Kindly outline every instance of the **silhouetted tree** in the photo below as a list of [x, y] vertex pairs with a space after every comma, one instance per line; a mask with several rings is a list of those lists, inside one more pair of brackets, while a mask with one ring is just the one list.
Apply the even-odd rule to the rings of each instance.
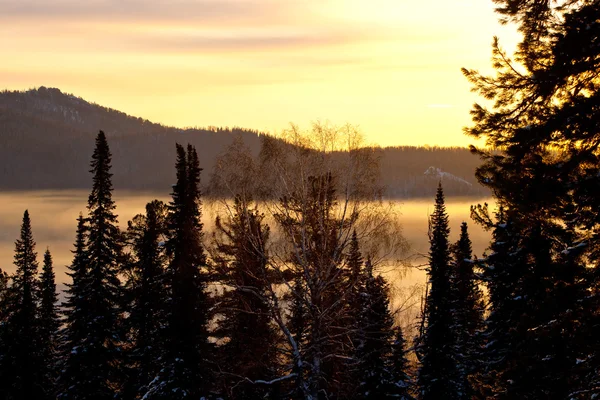
[[394, 330], [390, 365], [394, 387], [394, 398], [405, 400], [413, 400], [411, 393], [414, 385], [413, 381], [409, 374], [409, 370], [410, 368], [407, 356], [408, 351], [406, 341], [404, 337], [403, 330], [398, 325]]
[[362, 308], [360, 318], [360, 343], [356, 352], [356, 357], [358, 362], [359, 380], [358, 392], [355, 397], [362, 399], [389, 399], [397, 397], [399, 387], [397, 387], [393, 369], [393, 338], [394, 334], [393, 325], [393, 318], [389, 310], [388, 289], [385, 279], [380, 275], [374, 276], [371, 261], [367, 259], [365, 270], [365, 285], [362, 297]]
[[69, 388], [81, 379], [80, 374], [86, 373], [81, 368], [81, 358], [85, 355], [78, 349], [82, 349], [87, 336], [88, 316], [87, 292], [88, 278], [87, 237], [88, 230], [85, 218], [80, 214], [77, 220], [77, 228], [74, 246], [72, 263], [68, 268], [67, 275], [71, 277], [72, 282], [66, 284], [65, 296], [66, 300], [62, 305], [63, 320], [64, 326], [61, 332], [62, 369], [58, 383], [59, 398], [67, 398]]
[[213, 372], [209, 363], [213, 352], [212, 346], [208, 341], [209, 299], [206, 292], [207, 278], [207, 265], [202, 240], [202, 231], [199, 184], [201, 171], [196, 151], [192, 146], [188, 146], [187, 152], [181, 145], [177, 145], [176, 175], [177, 181], [173, 188], [172, 199], [169, 205], [168, 225], [170, 236], [166, 244], [170, 260], [168, 268], [168, 285], [170, 292], [167, 320], [168, 326], [163, 368], [150, 384], [145, 399], [179, 399], [183, 397], [198, 398], [209, 395], [213, 381]]
[[37, 254], [31, 228], [31, 222], [27, 209], [24, 213], [19, 239], [15, 242], [14, 263], [16, 267], [16, 271], [13, 277], [5, 325], [2, 330], [4, 335], [2, 342], [5, 346], [2, 362], [2, 369], [3, 385], [6, 389], [6, 399], [12, 399], [32, 398], [41, 399], [51, 398], [51, 394], [47, 390], [45, 378], [46, 366], [44, 362], [39, 313], [40, 292], [39, 287]]
[[455, 324], [454, 318], [455, 314], [451, 282], [452, 270], [448, 237], [449, 233], [448, 218], [446, 211], [443, 189], [440, 182], [437, 192], [434, 211], [430, 220], [430, 244], [429, 267], [427, 271], [429, 289], [425, 307], [425, 330], [419, 344], [418, 353], [421, 364], [418, 379], [420, 397], [425, 400], [432, 399], [455, 399], [462, 398], [465, 389], [460, 384], [460, 374], [456, 351]]
[[42, 357], [42, 364], [45, 369], [44, 373], [46, 390], [49, 398], [55, 398], [55, 381], [57, 377], [58, 334], [60, 322], [57, 305], [58, 299], [56, 288], [52, 257], [48, 248], [44, 254], [42, 273], [40, 277], [40, 307], [39, 311], [40, 321], [40, 333]]
[[468, 377], [478, 369], [478, 356], [481, 349], [481, 331], [483, 327], [483, 303], [482, 294], [475, 275], [471, 243], [468, 232], [467, 223], [462, 222], [459, 240], [452, 246], [453, 266], [453, 273], [451, 282], [454, 291], [453, 295], [454, 309], [455, 333], [457, 354], [461, 377], [461, 385], [465, 390], [463, 398], [471, 398], [473, 391]]
[[[596, 1], [539, 1], [497, 0], [497, 10], [505, 21], [514, 23], [523, 36], [513, 57], [502, 50], [496, 38], [493, 45], [493, 61], [495, 76], [483, 76], [472, 70], [463, 70], [477, 92], [490, 102], [489, 108], [475, 104], [472, 112], [474, 125], [466, 130], [473, 137], [484, 139], [489, 147], [475, 150], [485, 162], [477, 171], [478, 180], [493, 191], [497, 203], [504, 205], [514, 249], [520, 258], [508, 261], [504, 271], [490, 277], [490, 286], [501, 286], [494, 279], [510, 279], [506, 286], [519, 288], [519, 293], [511, 293], [513, 318], [520, 325], [508, 327], [509, 333], [518, 335], [505, 344], [504, 350], [515, 356], [498, 366], [497, 385], [492, 385], [498, 397], [517, 398], [589, 398], [600, 394], [598, 375], [600, 342], [598, 338], [598, 309], [600, 298], [597, 293], [598, 273], [591, 271], [598, 268], [600, 242], [596, 233], [600, 224], [598, 185], [600, 181], [600, 164], [596, 142], [599, 96], [596, 76], [600, 49], [596, 44], [600, 37], [600, 9]], [[501, 302], [491, 307], [509, 310]]]
[[87, 239], [86, 254], [87, 269], [83, 284], [82, 296], [85, 298], [83, 311], [87, 324], [84, 329], [84, 338], [71, 349], [71, 353], [76, 352], [77, 366], [75, 371], [69, 369], [77, 378], [66, 378], [73, 383], [64, 389], [62, 396], [68, 399], [104, 399], [113, 398], [118, 391], [119, 375], [121, 330], [120, 291], [120, 281], [118, 277], [118, 263], [121, 253], [121, 236], [117, 225], [117, 217], [114, 213], [115, 205], [112, 199], [111, 166], [111, 155], [104, 132], [100, 131], [96, 138], [96, 144], [91, 163], [93, 178], [92, 190], [88, 200], [89, 222]]
[[247, 199], [236, 196], [230, 216], [223, 221], [217, 216], [216, 229], [220, 237], [217, 241], [217, 267], [222, 275], [222, 283], [230, 287], [220, 299], [220, 312], [222, 316], [219, 320], [217, 330], [219, 336], [229, 339], [221, 348], [221, 361], [226, 367], [225, 382], [228, 382], [229, 392], [228, 397], [234, 399], [262, 399], [277, 389], [269, 385], [260, 384], [255, 381], [270, 381], [277, 376], [277, 336], [271, 323], [270, 311], [265, 300], [268, 280], [266, 250], [269, 233], [269, 227], [263, 223], [264, 216], [255, 208], [250, 208]]
[[167, 305], [168, 295], [166, 278], [166, 266], [167, 260], [164, 248], [164, 242], [167, 232], [167, 207], [162, 201], [154, 200], [146, 205], [146, 213], [138, 215], [128, 223], [127, 235], [130, 240], [134, 258], [130, 278], [127, 284], [130, 299], [127, 326], [132, 344], [128, 359], [129, 377], [127, 384], [127, 390], [130, 395], [143, 395], [147, 390], [147, 386], [160, 371], [165, 344]]

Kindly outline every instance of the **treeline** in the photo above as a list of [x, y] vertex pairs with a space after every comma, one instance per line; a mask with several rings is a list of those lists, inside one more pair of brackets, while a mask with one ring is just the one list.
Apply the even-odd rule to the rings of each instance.
[[[100, 125], [111, 142], [115, 175], [113, 184], [119, 189], [158, 191], [170, 186], [176, 180], [171, 164], [175, 154], [175, 143], [190, 143], [198, 149], [203, 169], [210, 171], [214, 168], [217, 157], [239, 136], [254, 155], [258, 155], [268, 137], [256, 131], [240, 128], [195, 128], [179, 129], [158, 124], [91, 103], [53, 88], [40, 87], [26, 92], [0, 92], [0, 158], [4, 161], [0, 167], [0, 188], [10, 190], [71, 189], [88, 189], [87, 156], [93, 149], [93, 133]], [[372, 148], [381, 158], [381, 180], [388, 198], [433, 197], [440, 176], [424, 174], [431, 166], [451, 175], [443, 176], [447, 196], [486, 196], [490, 193], [475, 180], [474, 172], [479, 160], [464, 148], [431, 148], [406, 146], [390, 148]]]
[[[47, 249], [40, 275], [30, 219], [26, 210], [15, 250], [16, 273], [11, 277], [2, 274], [0, 320], [0, 395], [6, 399], [87, 399], [276, 398], [411, 398], [412, 387], [406, 342], [389, 306], [388, 284], [373, 266], [376, 250], [365, 256], [360, 244], [383, 230], [382, 221], [361, 221], [359, 200], [347, 197], [345, 212], [339, 213], [338, 177], [332, 173], [302, 177], [298, 182], [307, 190], [293, 190], [278, 203], [274, 219], [284, 235], [284, 250], [271, 252], [270, 228], [245, 189], [217, 220], [212, 246], [204, 246], [201, 207], [199, 158], [194, 146], [177, 146], [176, 179], [169, 205], [154, 199], [146, 207], [146, 212], [131, 219], [125, 232], [118, 229], [112, 192], [111, 154], [103, 131], [98, 134], [91, 164], [93, 183], [86, 216], [79, 216], [65, 301], [58, 306], [51, 255]], [[369, 190], [369, 182], [351, 185], [358, 191]], [[356, 205], [347, 209], [350, 199]]]
[[[383, 258], [393, 258], [406, 248], [391, 209], [372, 199], [381, 191], [371, 174], [376, 173], [376, 158], [368, 151], [334, 162], [320, 152], [274, 142], [259, 157], [261, 164], [254, 164], [251, 155], [236, 145], [226, 154], [238, 163], [225, 165], [211, 179], [238, 193], [219, 214], [211, 239], [203, 236], [199, 159], [195, 147], [177, 145], [176, 180], [169, 204], [153, 199], [144, 212], [128, 222], [126, 231], [119, 231], [112, 193], [111, 154], [103, 131], [97, 136], [91, 164], [93, 183], [86, 216], [78, 217], [65, 301], [58, 305], [51, 253], [46, 250], [40, 275], [29, 213], [25, 211], [20, 237], [16, 240], [14, 276], [1, 275], [0, 297], [0, 395], [6, 399], [180, 399], [184, 398], [273, 399], [357, 399], [414, 398], [424, 390], [449, 390], [438, 376], [452, 370], [462, 393], [470, 393], [468, 380], [484, 342], [474, 340], [483, 327], [483, 302], [475, 277], [470, 244], [465, 223], [458, 244], [448, 244], [448, 222], [441, 185], [432, 217], [430, 289], [416, 348], [410, 345], [392, 310], [389, 283], [376, 271]], [[257, 171], [276, 169], [280, 175], [269, 175], [286, 183], [277, 202], [253, 202], [253, 196], [273, 197], [257, 179]], [[274, 217], [275, 227], [267, 225], [262, 207]], [[279, 229], [280, 239], [271, 238], [272, 228]], [[422, 361], [416, 366], [412, 352]], [[459, 351], [464, 358], [451, 358]]]

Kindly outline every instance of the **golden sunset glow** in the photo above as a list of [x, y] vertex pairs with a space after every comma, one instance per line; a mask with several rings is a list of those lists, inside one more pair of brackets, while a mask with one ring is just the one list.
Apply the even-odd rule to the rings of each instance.
[[508, 49], [516, 42], [517, 36], [512, 28], [499, 26], [491, 1], [471, 0], [427, 0], [416, 2], [400, 0], [178, 0], [171, 1], [113, 0], [0, 0], [0, 84], [4, 89], [21, 90], [39, 86], [57, 87], [91, 101], [160, 123], [181, 127], [194, 126], [238, 126], [276, 133], [292, 122], [306, 126], [315, 120], [328, 120], [336, 124], [351, 123], [360, 127], [368, 142], [384, 145], [467, 145], [473, 141], [462, 134], [462, 127], [470, 123], [469, 109], [476, 98], [460, 71], [461, 67], [490, 71], [491, 40], [496, 34]]

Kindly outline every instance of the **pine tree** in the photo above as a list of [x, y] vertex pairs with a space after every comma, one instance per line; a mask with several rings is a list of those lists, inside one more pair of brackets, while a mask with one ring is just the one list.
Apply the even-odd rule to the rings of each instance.
[[147, 386], [160, 371], [165, 339], [166, 317], [167, 310], [166, 259], [163, 242], [166, 231], [166, 206], [162, 201], [154, 200], [146, 205], [146, 214], [137, 216], [129, 222], [128, 235], [132, 243], [132, 249], [135, 256], [131, 279], [127, 286], [130, 293], [131, 301], [129, 308], [130, 315], [127, 322], [132, 346], [129, 357], [129, 373], [130, 377], [126, 385], [131, 396], [142, 395], [147, 391]]
[[[117, 217], [114, 213], [115, 205], [112, 199], [111, 164], [111, 154], [104, 134], [101, 130], [96, 139], [96, 144], [91, 163], [93, 178], [93, 186], [88, 200], [87, 239], [85, 250], [80, 251], [79, 247], [84, 237], [80, 228], [78, 232], [74, 263], [71, 269], [74, 281], [69, 294], [81, 297], [71, 301], [70, 308], [66, 315], [70, 332], [68, 341], [73, 347], [67, 349], [68, 355], [67, 367], [63, 374], [62, 380], [70, 383], [62, 387], [61, 398], [70, 399], [104, 399], [113, 398], [118, 391], [120, 353], [119, 344], [122, 336], [120, 332], [120, 282], [118, 276], [118, 262], [121, 251], [121, 238], [117, 223]], [[85, 260], [86, 266], [74, 265]], [[82, 313], [78, 315], [70, 313]]]
[[24, 213], [20, 237], [15, 243], [14, 263], [16, 267], [16, 271], [12, 281], [10, 300], [8, 307], [8, 314], [3, 332], [4, 336], [2, 341], [5, 345], [5, 352], [2, 359], [2, 375], [6, 391], [6, 399], [50, 399], [51, 393], [48, 393], [44, 376], [45, 370], [40, 332], [39, 307], [40, 294], [39, 288], [37, 254], [31, 228], [31, 222], [27, 209]]
[[[495, 328], [509, 335], [510, 343], [490, 342], [487, 346], [509, 354], [508, 358], [493, 359], [497, 378], [487, 384], [498, 398], [543, 398], [551, 395], [560, 398], [589, 398], [600, 395], [598, 372], [600, 347], [597, 310], [600, 303], [597, 271], [600, 258], [600, 245], [597, 239], [599, 199], [596, 194], [600, 179], [600, 164], [596, 144], [598, 99], [597, 68], [600, 9], [596, 1], [571, 1], [537, 2], [497, 0], [497, 10], [504, 21], [514, 23], [523, 36], [514, 55], [506, 54], [495, 39], [493, 47], [494, 76], [483, 76], [474, 71], [462, 70], [475, 88], [491, 105], [487, 108], [476, 104], [472, 112], [474, 124], [466, 133], [486, 141], [488, 148], [476, 150], [484, 162], [477, 172], [478, 180], [492, 190], [498, 203], [505, 206], [512, 248], [501, 270], [489, 276], [489, 285], [500, 294], [490, 316], [500, 311], [514, 314], [504, 328], [499, 321]], [[502, 283], [518, 291], [509, 293], [500, 288]]]
[[42, 272], [40, 278], [40, 333], [42, 356], [42, 364], [46, 370], [44, 371], [45, 381], [44, 385], [50, 398], [55, 398], [55, 381], [57, 377], [58, 334], [60, 323], [57, 306], [58, 299], [58, 295], [56, 291], [55, 274], [53, 268], [53, 263], [50, 251], [47, 249], [44, 255]]
[[221, 360], [227, 367], [227, 373], [231, 373], [235, 378], [227, 378], [229, 388], [228, 399], [263, 399], [276, 389], [270, 385], [253, 384], [246, 381], [240, 381], [240, 376], [253, 382], [258, 380], [269, 381], [276, 377], [277, 337], [272, 326], [268, 305], [265, 300], [268, 289], [267, 258], [266, 248], [269, 235], [269, 227], [263, 223], [264, 215], [255, 208], [249, 208], [248, 200], [236, 195], [232, 215], [225, 222], [217, 218], [216, 229], [225, 239], [218, 242], [217, 249], [220, 255], [218, 261], [223, 277], [222, 282], [232, 288], [220, 299], [222, 312], [218, 325], [218, 332], [223, 337], [228, 338], [228, 342], [222, 347]]
[[425, 309], [425, 330], [417, 353], [421, 363], [418, 379], [420, 396], [423, 400], [434, 399], [455, 399], [462, 398], [464, 391], [459, 382], [460, 372], [457, 364], [456, 343], [454, 327], [454, 319], [455, 311], [453, 307], [451, 280], [452, 272], [448, 237], [449, 233], [448, 218], [446, 211], [443, 190], [440, 182], [437, 190], [435, 208], [430, 220], [430, 264], [427, 272], [429, 288]]
[[455, 316], [455, 333], [457, 354], [461, 376], [461, 386], [465, 388], [464, 398], [471, 398], [473, 391], [468, 377], [478, 369], [478, 356], [480, 349], [481, 332], [483, 325], [483, 311], [482, 294], [475, 276], [471, 242], [468, 232], [467, 223], [462, 222], [459, 240], [452, 247], [453, 258], [452, 262], [453, 266], [452, 286], [454, 290], [453, 297]]
[[177, 182], [174, 186], [172, 195], [173, 199], [169, 205], [169, 224], [170, 237], [166, 244], [168, 253], [171, 259], [168, 268], [168, 276], [170, 293], [167, 334], [167, 344], [164, 357], [165, 363], [161, 371], [150, 384], [145, 399], [179, 399], [183, 397], [198, 398], [208, 395], [211, 389], [213, 376], [209, 363], [213, 349], [208, 340], [209, 299], [206, 292], [207, 278], [207, 265], [202, 240], [202, 231], [199, 184], [201, 171], [196, 150], [190, 145], [186, 151], [179, 143], [176, 147], [177, 153], [176, 170]]

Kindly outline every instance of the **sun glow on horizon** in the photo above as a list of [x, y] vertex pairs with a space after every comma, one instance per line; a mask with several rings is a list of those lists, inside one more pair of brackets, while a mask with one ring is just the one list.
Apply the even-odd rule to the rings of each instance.
[[91, 101], [137, 116], [172, 126], [240, 126], [272, 133], [279, 132], [293, 122], [303, 126], [317, 120], [328, 120], [338, 124], [350, 123], [359, 127], [369, 142], [384, 145], [466, 145], [474, 141], [462, 134], [462, 128], [470, 123], [469, 109], [477, 98], [460, 72], [461, 67], [490, 71], [491, 40], [494, 34], [510, 47], [518, 38], [512, 28], [499, 26], [491, 1], [465, 0], [454, 2], [430, 0], [414, 3], [385, 0], [202, 0], [157, 1], [117, 0], [83, 3], [72, 0], [0, 0], [0, 52], [3, 56], [0, 72], [4, 89], [19, 90], [41, 86], [56, 87]]

